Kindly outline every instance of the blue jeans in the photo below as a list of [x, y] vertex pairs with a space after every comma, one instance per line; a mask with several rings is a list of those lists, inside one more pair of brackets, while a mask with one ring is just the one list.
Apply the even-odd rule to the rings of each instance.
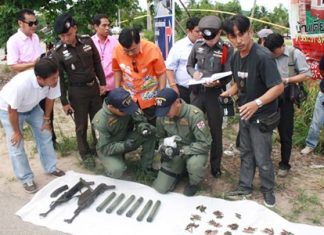
[[320, 91], [319, 91], [315, 104], [315, 106], [312, 121], [309, 130], [308, 135], [306, 139], [306, 144], [308, 147], [315, 148], [317, 145], [319, 141], [320, 135], [320, 128], [323, 126], [324, 122], [324, 94]]
[[273, 192], [275, 179], [273, 165], [271, 157], [272, 145], [272, 131], [264, 133], [260, 131], [258, 125], [255, 123], [243, 120], [240, 120], [240, 143], [239, 148], [241, 153], [240, 156], [241, 160], [239, 188], [241, 188], [252, 192], [253, 188], [253, 180], [255, 173], [256, 167], [260, 168], [259, 169], [259, 173], [261, 182], [261, 192], [265, 193], [268, 192]]
[[[23, 129], [24, 122], [29, 124], [31, 128], [36, 142], [37, 148], [42, 166], [47, 174], [56, 170], [56, 156], [53, 145], [52, 140], [52, 134], [48, 129], [42, 130], [41, 129], [43, 122], [43, 111], [38, 105], [31, 110], [32, 111], [22, 113], [18, 113], [19, 119], [19, 128], [22, 133]], [[12, 164], [14, 172], [17, 178], [23, 183], [27, 183], [32, 182], [33, 176], [24, 147], [24, 143], [23, 138], [18, 146], [13, 146], [11, 142], [11, 138], [13, 134], [13, 130], [9, 120], [8, 112], [6, 111], [0, 110], [0, 119], [3, 127], [5, 131], [6, 137], [7, 146], [9, 154]]]

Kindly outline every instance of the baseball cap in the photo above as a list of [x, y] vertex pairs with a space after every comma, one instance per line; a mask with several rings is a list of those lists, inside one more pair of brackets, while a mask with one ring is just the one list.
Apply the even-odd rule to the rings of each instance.
[[134, 102], [129, 92], [125, 90], [122, 88], [115, 88], [109, 92], [105, 99], [105, 103], [108, 105], [109, 104], [123, 112], [128, 114], [132, 114], [138, 109], [138, 105]]
[[257, 34], [257, 36], [260, 38], [265, 38], [269, 35], [273, 33], [274, 32], [270, 29], [264, 29], [260, 30]]
[[161, 90], [160, 90], [157, 95], [155, 99], [156, 99], [156, 109], [155, 114], [157, 117], [161, 117], [166, 116], [170, 109], [172, 104], [175, 102], [178, 97], [178, 95], [173, 89], [169, 88], [165, 88]]
[[54, 31], [58, 34], [60, 34], [68, 32], [68, 31], [71, 27], [75, 25], [75, 22], [70, 14], [66, 13], [63, 14], [57, 17], [56, 22], [55, 20]]

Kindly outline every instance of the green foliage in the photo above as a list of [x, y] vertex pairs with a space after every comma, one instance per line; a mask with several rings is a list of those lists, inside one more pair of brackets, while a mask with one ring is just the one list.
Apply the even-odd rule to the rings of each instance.
[[107, 0], [64, 0], [48, 1], [38, 0], [28, 1], [18, 0], [14, 1], [6, 0], [0, 5], [0, 46], [3, 46], [11, 35], [16, 31], [17, 27], [16, 15], [18, 11], [24, 8], [30, 8], [34, 10], [40, 20], [39, 30], [46, 26], [47, 28], [46, 33], [39, 32], [41, 38], [46, 40], [44, 42], [53, 42], [56, 36], [53, 34], [52, 30], [56, 17], [61, 14], [67, 12], [73, 16], [77, 23], [79, 34], [91, 34], [92, 28], [90, 27], [91, 19], [95, 14], [103, 13], [109, 16], [112, 23], [117, 17], [116, 12], [121, 8], [121, 19], [132, 19], [139, 13], [139, 5], [137, 0], [133, 1], [111, 0], [108, 5]]
[[[318, 85], [314, 82], [312, 82], [307, 84], [308, 93], [308, 97], [307, 99], [302, 105], [300, 109], [296, 108], [295, 111], [294, 130], [293, 141], [293, 145], [297, 147], [304, 147], [305, 145], [305, 140], [307, 136], [310, 124], [312, 119], [314, 108], [315, 101], [318, 93], [319, 89]], [[320, 153], [324, 153], [324, 133], [321, 133], [320, 138], [320, 140], [317, 149], [316, 147], [316, 151]]]
[[154, 32], [153, 31], [145, 30], [143, 32], [143, 37], [148, 40], [154, 42]]

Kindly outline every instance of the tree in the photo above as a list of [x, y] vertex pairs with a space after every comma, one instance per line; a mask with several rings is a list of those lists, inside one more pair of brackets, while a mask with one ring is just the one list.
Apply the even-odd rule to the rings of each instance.
[[[39, 28], [46, 26], [52, 29], [56, 17], [64, 12], [69, 12], [77, 22], [79, 34], [87, 34], [91, 33], [91, 27], [89, 27], [92, 16], [99, 13], [103, 13], [109, 16], [112, 23], [117, 18], [116, 13], [118, 9], [122, 9], [123, 19], [129, 19], [130, 21], [136, 16], [139, 9], [139, 5], [137, 0], [132, 1], [116, 0], [110, 0], [109, 3], [105, 0], [57, 0], [53, 1], [43, 0], [35, 0], [31, 1], [19, 0], [11, 1], [13, 0], [4, 0], [0, 6], [0, 45], [3, 46], [18, 26], [17, 25], [16, 15], [18, 11], [24, 8], [29, 8], [33, 9], [41, 20], [41, 24]], [[48, 36], [54, 36], [52, 34]]]

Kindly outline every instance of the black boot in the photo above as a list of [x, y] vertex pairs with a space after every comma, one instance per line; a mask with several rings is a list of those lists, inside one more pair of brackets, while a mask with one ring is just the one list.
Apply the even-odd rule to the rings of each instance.
[[192, 185], [189, 183], [185, 186], [184, 193], [183, 191], [184, 195], [189, 196], [194, 196], [198, 190], [200, 188], [196, 185]]

